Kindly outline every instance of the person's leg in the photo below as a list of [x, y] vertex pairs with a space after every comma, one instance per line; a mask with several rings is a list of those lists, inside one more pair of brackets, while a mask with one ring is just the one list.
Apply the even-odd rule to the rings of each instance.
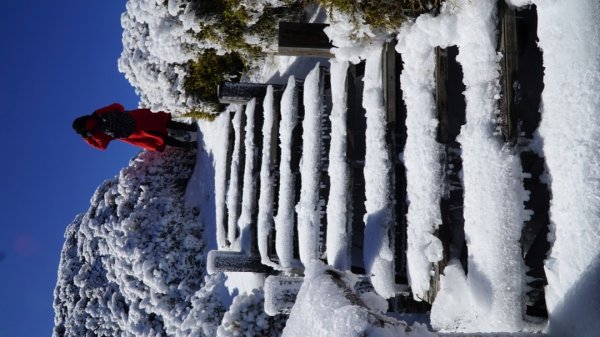
[[196, 149], [197, 147], [197, 142], [194, 141], [190, 142], [184, 142], [176, 139], [170, 136], [166, 136], [165, 139], [165, 143], [166, 145], [184, 149]]
[[188, 131], [193, 132], [197, 131], [197, 125], [193, 124], [189, 124], [172, 120], [169, 120], [167, 124], [167, 128], [175, 130]]

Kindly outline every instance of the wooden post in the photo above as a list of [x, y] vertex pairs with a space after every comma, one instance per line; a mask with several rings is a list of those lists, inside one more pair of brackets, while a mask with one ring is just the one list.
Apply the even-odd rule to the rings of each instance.
[[333, 47], [323, 29], [328, 26], [327, 24], [309, 23], [279, 22], [278, 51], [278, 55], [297, 56], [308, 56], [329, 58], [333, 56], [330, 50]]
[[395, 123], [396, 119], [396, 113], [397, 109], [396, 104], [396, 100], [397, 90], [396, 85], [398, 81], [396, 59], [396, 52], [394, 47], [395, 43], [388, 42], [384, 45], [383, 58], [383, 81], [382, 85], [384, 93], [384, 98], [387, 115], [387, 123]]
[[504, 56], [500, 62], [501, 68], [501, 82], [502, 98], [500, 102], [500, 123], [502, 134], [504, 141], [512, 145], [516, 144], [518, 136], [517, 123], [517, 110], [515, 106], [515, 97], [514, 93], [516, 89], [514, 86], [516, 84], [518, 68], [516, 17], [515, 10], [511, 8], [503, 2], [500, 2], [500, 7], [499, 12], [501, 16], [500, 39], [500, 53]]
[[443, 247], [443, 259], [433, 265], [434, 274], [431, 280], [431, 286], [425, 300], [429, 303], [433, 302], [440, 288], [440, 276], [451, 258], [461, 260], [466, 273], [466, 246], [464, 238], [463, 197], [463, 185], [459, 173], [462, 167], [462, 160], [460, 156], [460, 144], [456, 141], [461, 125], [465, 123], [465, 115], [466, 107], [464, 97], [462, 93], [465, 89], [463, 82], [462, 69], [456, 60], [458, 49], [455, 45], [444, 49], [436, 47], [436, 97], [438, 120], [437, 141], [443, 146], [440, 160], [442, 167], [442, 194], [439, 205], [442, 222], [435, 233], [442, 243]]
[[265, 96], [267, 88], [270, 84], [273, 88], [275, 98], [281, 96], [284, 89], [283, 85], [275, 84], [249, 83], [223, 82], [225, 83], [219, 85], [217, 90], [219, 102], [225, 104], [245, 104], [253, 98], [257, 98], [261, 99]]
[[296, 300], [297, 295], [303, 282], [303, 277], [298, 277], [278, 275], [279, 276], [270, 276], [266, 278], [264, 285], [265, 296], [264, 307], [265, 311], [268, 315], [273, 316], [280, 314], [289, 314]]
[[261, 263], [261, 257], [257, 255], [248, 255], [242, 252], [232, 251], [226, 251], [212, 250], [208, 253], [207, 260], [207, 270], [209, 274], [214, 274], [220, 272], [243, 272], [264, 273], [268, 273], [272, 271], [271, 268]]
[[232, 120], [235, 113], [236, 112], [232, 112], [229, 119], [227, 123], [227, 129], [228, 141], [226, 153], [226, 161], [225, 184], [225, 192], [223, 208], [223, 222], [217, 225], [222, 226], [222, 229], [225, 234], [225, 246], [229, 247], [231, 243], [228, 239], [227, 230], [228, 232], [229, 213], [227, 209], [227, 199], [228, 183], [231, 177], [232, 156], [235, 140], [236, 142], [235, 135], [232, 125]]
[[365, 181], [363, 173], [366, 148], [366, 141], [365, 137], [366, 127], [366, 113], [362, 105], [364, 68], [365, 64], [364, 61], [357, 65], [349, 65], [348, 73], [347, 116], [347, 156], [349, 164], [350, 174], [350, 201], [349, 216], [350, 220], [349, 231], [351, 234], [351, 271], [354, 273], [364, 273], [363, 247], [364, 243], [364, 228], [363, 217], [365, 213]]

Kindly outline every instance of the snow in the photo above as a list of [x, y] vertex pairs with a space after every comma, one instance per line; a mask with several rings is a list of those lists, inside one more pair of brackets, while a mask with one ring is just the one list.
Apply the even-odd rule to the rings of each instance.
[[[199, 133], [197, 138], [198, 146], [203, 146], [197, 153], [197, 158], [193, 173], [189, 180], [184, 195], [186, 207], [195, 207], [200, 210], [200, 218], [202, 223], [209, 224], [217, 223], [217, 212], [215, 207], [205, 207], [206, 204], [217, 204], [218, 202], [216, 198], [220, 196], [216, 194], [216, 180], [221, 177], [217, 174], [217, 170], [221, 167], [216, 164], [214, 156], [215, 154], [205, 143], [211, 143], [210, 139], [205, 142], [206, 135]], [[219, 246], [218, 242], [222, 242], [218, 238], [224, 239], [224, 235], [222, 226], [206, 226], [205, 231], [204, 240], [208, 250], [215, 249]], [[221, 196], [221, 202], [225, 196]], [[217, 238], [216, 242], [213, 238]]]
[[364, 24], [364, 19], [361, 14], [353, 15], [332, 11], [329, 15], [329, 26], [324, 29], [325, 32], [334, 46], [331, 50], [337, 60], [348, 61], [354, 64], [366, 59], [373, 49], [383, 41], [387, 39], [389, 34]]
[[227, 110], [211, 123], [207, 122], [201, 124], [200, 128], [203, 135], [203, 139], [206, 144], [207, 151], [214, 149], [210, 152], [213, 158], [214, 166], [214, 178], [215, 184], [214, 188], [215, 208], [215, 220], [217, 247], [220, 249], [227, 247], [227, 233], [225, 229], [226, 195], [227, 178], [226, 174], [227, 170], [227, 151], [228, 143], [222, 140], [229, 139], [231, 130], [230, 119], [231, 121], [231, 111]]
[[349, 220], [347, 209], [349, 201], [349, 169], [346, 158], [347, 116], [347, 78], [348, 62], [332, 59], [330, 71], [332, 96], [332, 110], [330, 115], [331, 125], [331, 140], [328, 171], [330, 182], [330, 191], [326, 210], [328, 227], [326, 241], [328, 263], [338, 269], [347, 271], [350, 267], [350, 253], [349, 242], [351, 233], [348, 232]]
[[296, 125], [298, 116], [297, 115], [298, 99], [295, 87], [296, 83], [294, 77], [290, 76], [281, 100], [281, 118], [279, 134], [281, 152], [280, 165], [280, 181], [278, 195], [279, 205], [275, 219], [276, 237], [276, 251], [281, 268], [292, 268], [293, 246], [294, 216], [294, 178], [290, 164], [291, 156], [292, 134], [293, 130]]
[[[321, 261], [313, 261], [307, 267], [305, 274], [305, 280], [301, 288], [282, 335], [288, 337], [310, 336], [314, 337], [325, 336], [355, 337], [364, 336], [394, 336], [398, 337], [405, 336], [436, 336], [428, 331], [427, 328], [418, 324], [408, 327], [402, 322], [386, 316], [376, 308], [370, 307], [352, 289], [357, 279], [354, 275], [329, 269]], [[373, 296], [377, 294], [369, 293]]]
[[537, 5], [539, 21], [539, 45], [543, 52], [545, 71], [542, 112], [543, 117], [539, 129], [548, 171], [552, 196], [550, 211], [552, 248], [545, 265], [548, 282], [546, 297], [550, 318], [550, 333], [556, 336], [565, 335], [594, 336], [600, 328], [600, 289], [598, 285], [600, 253], [600, 200], [598, 196], [600, 189], [600, 115], [600, 99], [596, 89], [600, 87], [600, 24], [598, 20], [600, 5], [597, 1], [581, 1], [575, 6], [567, 1], [539, 1]]
[[262, 290], [255, 289], [253, 292], [237, 296], [229, 309], [225, 314], [221, 326], [219, 326], [216, 336], [221, 337], [247, 336], [260, 337], [279, 337], [285, 325], [285, 316], [278, 316], [272, 317], [267, 315], [263, 310], [264, 294]]
[[302, 138], [303, 142], [302, 155], [300, 166], [301, 182], [300, 200], [296, 206], [296, 211], [298, 215], [298, 235], [300, 260], [305, 265], [312, 260], [318, 259], [318, 240], [320, 224], [319, 203], [319, 192], [321, 161], [321, 122], [323, 106], [322, 98], [323, 84], [319, 83], [320, 71], [318, 63], [304, 81], [304, 105], [305, 113], [302, 126], [303, 130]]

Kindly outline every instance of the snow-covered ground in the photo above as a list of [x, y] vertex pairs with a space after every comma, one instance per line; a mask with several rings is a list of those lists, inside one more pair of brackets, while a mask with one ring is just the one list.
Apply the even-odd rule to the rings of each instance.
[[548, 183], [552, 192], [550, 239], [553, 243], [551, 252], [545, 264], [548, 281], [546, 297], [550, 318], [550, 331], [557, 335], [590, 336], [600, 331], [600, 292], [598, 288], [600, 277], [600, 177], [600, 148], [599, 144], [600, 120], [600, 97], [596, 89], [600, 87], [600, 3], [596, 1], [582, 1], [575, 6], [569, 1], [541, 1], [538, 5], [540, 47], [544, 52], [545, 71], [542, 112], [543, 116], [539, 130], [541, 139], [538, 150], [545, 156], [548, 172]]
[[[501, 91], [499, 63], [503, 56], [497, 52], [497, 0], [455, 0], [446, 2], [438, 15], [424, 15], [398, 28], [396, 51], [402, 55], [404, 66], [399, 78], [407, 111], [407, 141], [401, 157], [406, 168], [408, 240], [406, 255], [410, 288], [415, 299], [422, 299], [430, 289], [433, 265], [443, 259], [443, 245], [434, 234], [441, 222], [440, 206], [442, 175], [437, 130], [434, 47], [458, 46], [465, 87], [466, 121], [457, 140], [461, 147], [465, 234], [468, 250], [468, 273], [454, 260], [442, 272], [440, 289], [428, 315], [431, 325], [409, 324], [387, 316], [387, 299], [401, 291], [393, 276], [396, 253], [389, 231], [395, 203], [391, 180], [393, 159], [385, 143], [386, 121], [382, 83], [381, 48], [388, 36], [362, 25], [351, 38], [352, 22], [334, 13], [334, 22], [328, 29], [337, 59], [331, 61], [332, 126], [330, 154], [320, 153], [320, 116], [323, 106], [318, 64], [301, 84], [291, 75], [279, 103], [270, 88], [264, 100], [263, 129], [253, 128], [254, 103], [232, 107], [213, 122], [199, 122], [203, 137], [186, 197], [187, 206], [197, 206], [199, 215], [182, 206], [183, 192], [164, 187], [176, 183], [167, 160], [175, 160], [171, 152], [165, 157], [143, 153], [116, 179], [100, 187], [87, 214], [77, 218], [68, 230], [56, 291], [56, 335], [81, 335], [85, 329], [99, 329], [109, 335], [122, 330], [124, 335], [220, 335], [351, 336], [429, 336], [439, 332], [542, 332], [554, 336], [596, 336], [600, 328], [600, 97], [595, 91], [600, 87], [600, 3], [596, 0], [569, 1], [565, 0], [510, 0], [513, 6], [537, 5], [539, 46], [544, 54], [544, 89], [540, 108], [542, 120], [531, 146], [546, 162], [544, 181], [551, 193], [549, 242], [553, 245], [544, 263], [548, 282], [545, 291], [549, 319], [535, 324], [524, 318], [527, 276], [520, 241], [522, 228], [530, 214], [524, 207], [528, 198], [518, 148], [505, 144], [498, 133], [496, 118]], [[347, 92], [345, 77], [348, 63], [366, 59], [363, 100], [367, 120], [365, 169], [364, 260], [365, 274], [374, 288], [358, 290], [359, 277], [347, 271], [351, 266], [348, 198], [351, 178], [345, 161]], [[258, 250], [264, 261], [284, 276], [302, 274], [305, 279], [289, 317], [264, 315], [263, 301], [262, 276], [234, 274], [204, 277], [202, 233], [210, 233], [208, 246], [249, 252], [247, 232], [256, 225]], [[129, 13], [122, 18], [126, 30], [152, 29], [146, 44], [130, 47], [135, 41], [126, 32], [123, 43], [135, 58], [120, 61], [134, 74], [148, 74], [140, 62], [148, 53], [165, 59], [187, 56], [185, 49], [174, 56], [159, 48], [166, 29], [142, 13], [182, 18], [187, 9], [168, 6], [155, 13], [147, 0], [128, 5]], [[330, 194], [327, 203], [326, 256], [318, 256], [320, 160], [324, 154], [329, 158]], [[304, 131], [301, 167], [291, 167], [293, 130], [301, 125]], [[260, 71], [265, 79], [288, 72], [295, 60], [282, 57]], [[264, 148], [275, 136], [280, 150], [278, 190], [273, 189], [272, 152]], [[183, 104], [149, 88], [143, 103], [155, 107]], [[227, 169], [227, 140], [231, 131], [234, 136], [231, 164]], [[301, 172], [300, 202], [296, 204], [294, 172]], [[253, 148], [254, 132], [263, 136], [263, 149]], [[279, 129], [272, 128], [276, 104], [280, 105]], [[184, 39], [186, 32], [173, 33], [186, 22], [181, 20], [168, 31]], [[269, 252], [269, 234], [275, 228], [275, 252]], [[258, 211], [258, 224], [251, 224], [251, 213]], [[298, 86], [303, 85], [303, 100], [298, 100]], [[298, 239], [298, 252], [294, 252], [294, 231]], [[299, 120], [298, 109], [304, 107], [304, 120]], [[190, 175], [189, 167], [180, 170], [181, 176]], [[162, 83], [158, 75], [147, 80]], [[245, 168], [239, 164], [243, 152]]]

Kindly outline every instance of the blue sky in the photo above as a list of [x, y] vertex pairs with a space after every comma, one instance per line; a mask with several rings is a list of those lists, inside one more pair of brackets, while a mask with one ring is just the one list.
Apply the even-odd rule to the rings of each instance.
[[65, 228], [78, 213], [84, 212], [95, 189], [103, 180], [113, 177], [138, 150], [130, 145], [113, 142], [105, 152], [93, 149], [84, 143], [71, 129], [71, 122], [76, 117], [113, 102], [120, 102], [128, 108], [137, 107], [138, 99], [133, 89], [118, 70], [117, 61], [122, 49], [120, 15], [125, 9], [125, 1], [87, 0], [65, 0], [49, 1], [5, 1], [0, 14], [0, 113], [2, 124], [0, 135], [0, 177], [1, 181], [0, 210], [0, 337], [27, 336], [50, 336], [53, 325], [53, 294]]

